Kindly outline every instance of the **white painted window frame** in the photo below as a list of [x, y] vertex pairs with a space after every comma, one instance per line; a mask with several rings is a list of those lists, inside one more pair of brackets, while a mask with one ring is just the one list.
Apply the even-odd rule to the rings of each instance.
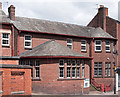
[[[86, 45], [87, 41], [85, 40], [81, 40], [81, 51], [87, 51], [87, 43]], [[85, 50], [83, 49], [82, 48], [83, 45], [85, 48]], [[82, 42], [85, 42], [85, 44], [82, 44]]]
[[[38, 66], [36, 65], [36, 61], [40, 61], [39, 60], [35, 60], [35, 78], [40, 78], [40, 65]], [[39, 77], [36, 77], [36, 67], [39, 67]]]
[[[2, 41], [1, 40], [2, 43], [2, 46], [10, 46], [10, 33], [2, 33], [2, 37]], [[8, 38], [3, 38], [3, 34], [8, 34]], [[2, 42], [4, 40], [7, 40], [8, 42], [8, 44], [3, 44], [3, 42]]]
[[72, 42], [70, 43], [67, 42], [67, 48], [69, 44], [70, 47], [71, 46], [72, 46], [71, 49], [73, 49], [73, 45], [73, 40], [69, 38], [67, 38], [67, 40], [71, 40]]
[[[59, 61], [59, 78], [64, 78], [64, 61], [65, 60], [61, 59]], [[63, 77], [60, 77], [60, 68], [63, 68]], [[63, 61], [63, 65], [60, 65], [60, 61]]]
[[[95, 52], [99, 52], [102, 51], [102, 41], [100, 40], [95, 40]], [[96, 50], [96, 46], [100, 46], [101, 48], [101, 50]], [[101, 44], [96, 44], [97, 41], [100, 41]]]
[[106, 44], [105, 47], [109, 47], [109, 50], [106, 50], [106, 52], [110, 52], [111, 51], [111, 47], [110, 44], [111, 44], [110, 41], [107, 41], [105, 42], [109, 42], [109, 45]]
[[[32, 48], [32, 39], [32, 35], [28, 35], [24, 35], [24, 47], [27, 48]], [[26, 36], [30, 36], [31, 38], [31, 40], [25, 40], [25, 38]], [[30, 42], [31, 44], [30, 46], [25, 46], [25, 42]]]

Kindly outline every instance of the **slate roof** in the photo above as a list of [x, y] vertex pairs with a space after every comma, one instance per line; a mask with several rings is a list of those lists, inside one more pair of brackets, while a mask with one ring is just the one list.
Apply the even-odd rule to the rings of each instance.
[[63, 56], [70, 57], [70, 56], [74, 57], [72, 56], [77, 57], [87, 57], [87, 56], [80, 54], [80, 53], [68, 48], [69, 47], [66, 47], [63, 45], [53, 40], [49, 40], [51, 41], [48, 41], [36, 47], [31, 50], [25, 52], [20, 55], [22, 57], [29, 57], [27, 56], [31, 57], [35, 56], [33, 57], [42, 56], [60, 56], [58, 57]]
[[19, 30], [31, 31], [36, 32], [45, 32], [55, 34], [70, 35], [75, 36], [79, 36], [91, 38], [91, 37], [98, 38], [98, 37], [101, 38], [99, 37], [104, 38], [113, 38], [114, 40], [114, 37], [113, 37], [109, 34], [100, 28], [98, 26], [98, 28], [83, 26], [72, 24], [65, 23], [52, 21], [46, 20], [37, 19], [31, 18], [21, 17], [17, 17], [16, 16], [15, 21], [11, 21], [8, 17], [7, 15], [4, 15], [0, 16], [1, 19], [2, 17], [2, 21], [0, 22], [7, 23], [13, 23], [15, 27]]

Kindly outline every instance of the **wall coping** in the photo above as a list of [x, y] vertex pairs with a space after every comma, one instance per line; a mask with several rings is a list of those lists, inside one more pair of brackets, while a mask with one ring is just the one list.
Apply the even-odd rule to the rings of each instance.
[[4, 59], [8, 59], [15, 60], [13, 59], [19, 60], [21, 58], [18, 56], [0, 56], [0, 60]]
[[13, 68], [26, 69], [32, 69], [32, 67], [27, 65], [19, 65], [7, 64], [0, 64], [0, 68]]

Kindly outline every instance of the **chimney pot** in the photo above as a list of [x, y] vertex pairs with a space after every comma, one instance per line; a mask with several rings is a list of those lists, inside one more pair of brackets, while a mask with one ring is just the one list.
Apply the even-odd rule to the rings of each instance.
[[104, 6], [105, 5], [100, 5], [100, 8], [103, 8]]
[[9, 17], [12, 21], [15, 21], [15, 8], [12, 4], [8, 9]]

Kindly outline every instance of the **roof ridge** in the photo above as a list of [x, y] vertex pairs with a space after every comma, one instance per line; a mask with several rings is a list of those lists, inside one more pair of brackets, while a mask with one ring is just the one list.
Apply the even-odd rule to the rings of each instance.
[[[18, 17], [19, 18], [32, 19], [44, 21], [48, 22], [57, 23], [65, 24], [78, 26], [82, 27], [91, 28], [96, 28], [94, 27], [90, 27], [77, 24], [72, 23], [74, 24], [65, 22], [60, 21], [56, 21], [52, 20], [42, 19], [29, 17], [16, 16], [16, 19]], [[17, 22], [17, 21], [16, 20], [16, 22]]]

